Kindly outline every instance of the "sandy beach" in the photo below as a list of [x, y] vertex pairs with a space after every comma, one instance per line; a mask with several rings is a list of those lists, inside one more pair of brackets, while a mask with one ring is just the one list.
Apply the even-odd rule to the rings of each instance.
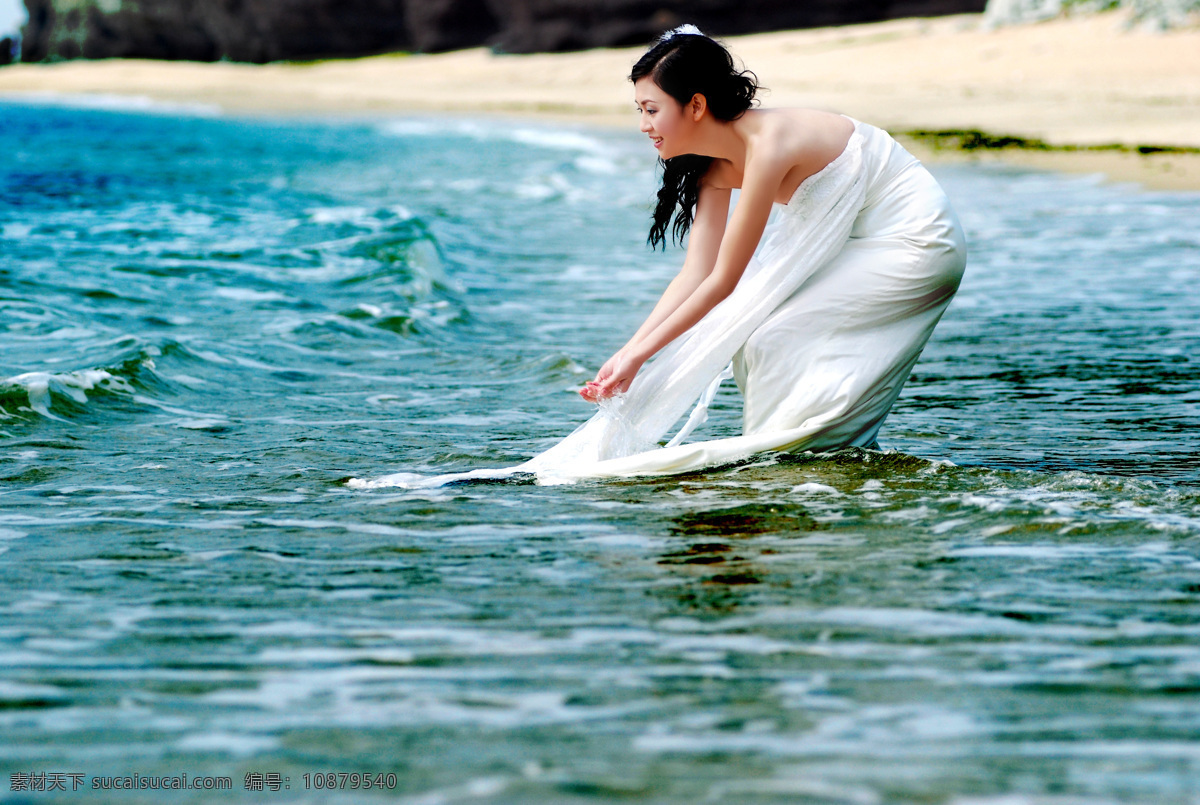
[[[979, 14], [733, 37], [727, 43], [770, 90], [761, 97], [765, 106], [803, 105], [836, 110], [889, 129], [926, 159], [997, 159], [1051, 168], [1095, 172], [1160, 188], [1200, 189], [1200, 28], [1157, 33], [1129, 28], [1120, 12], [986, 30]], [[627, 72], [641, 48], [520, 56], [496, 55], [483, 48], [436, 55], [390, 55], [345, 60], [261, 65], [120, 60], [8, 66], [0, 70], [0, 94], [123, 94], [172, 103], [212, 105], [231, 113], [301, 115], [378, 115], [436, 113], [535, 116], [600, 125], [635, 125]], [[919, 136], [918, 132], [983, 132], [985, 136]], [[960, 146], [998, 144], [998, 138], [1011, 138], [1005, 148]]]

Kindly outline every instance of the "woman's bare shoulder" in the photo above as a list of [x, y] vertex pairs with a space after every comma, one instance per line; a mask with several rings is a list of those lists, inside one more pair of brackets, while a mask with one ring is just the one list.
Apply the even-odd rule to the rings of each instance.
[[840, 142], [844, 144], [854, 130], [854, 123], [843, 115], [819, 109], [803, 108], [773, 108], [760, 110], [759, 136], [777, 148], [800, 151]]
[[855, 129], [854, 121], [842, 115], [815, 109], [765, 109], [759, 119], [755, 139], [754, 158], [766, 172], [778, 179], [779, 187], [774, 200], [786, 204], [802, 181], [826, 166], [844, 150]]

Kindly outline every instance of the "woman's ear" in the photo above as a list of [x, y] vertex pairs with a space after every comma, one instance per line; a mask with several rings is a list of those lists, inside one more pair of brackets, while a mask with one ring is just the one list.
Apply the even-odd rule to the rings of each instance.
[[705, 96], [699, 93], [695, 93], [689, 103], [687, 108], [693, 119], [697, 123], [702, 117], [707, 108], [707, 100]]

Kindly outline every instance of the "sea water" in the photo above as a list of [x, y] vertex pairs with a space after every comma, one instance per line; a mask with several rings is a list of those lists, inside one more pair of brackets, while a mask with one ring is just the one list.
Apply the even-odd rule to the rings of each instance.
[[[644, 243], [655, 180], [652, 149], [633, 131], [587, 130], [538, 121], [403, 119], [312, 122], [226, 118], [199, 110], [88, 109], [7, 101], [0, 113], [0, 799], [95, 802], [94, 779], [119, 776], [228, 776], [230, 791], [124, 791], [104, 801], [819, 803], [1198, 803], [1200, 794], [1200, 196], [999, 166], [933, 166], [966, 227], [971, 261], [961, 288], [880, 435], [884, 450], [768, 460], [683, 477], [556, 486], [492, 483], [419, 490], [351, 490], [346, 479], [511, 466], [548, 447], [590, 415], [576, 391], [640, 322], [682, 261], [680, 252], [652, 253]], [[728, 383], [698, 439], [738, 432], [738, 392]], [[57, 794], [11, 790], [36, 773], [82, 775]]]

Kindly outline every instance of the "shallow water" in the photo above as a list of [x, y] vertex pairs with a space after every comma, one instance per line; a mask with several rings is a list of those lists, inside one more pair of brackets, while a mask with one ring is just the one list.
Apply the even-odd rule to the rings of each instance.
[[[637, 134], [559, 128], [547, 123], [404, 120], [311, 123], [5, 103], [0, 111], [0, 798], [17, 772], [231, 776], [232, 792], [123, 793], [124, 801], [487, 802], [1198, 803], [1200, 792], [1200, 197], [991, 166], [934, 167], [967, 229], [972, 257], [964, 283], [880, 436], [886, 450], [769, 461], [679, 478], [556, 486], [474, 484], [419, 491], [347, 489], [344, 480], [403, 471], [427, 474], [515, 464], [555, 442], [590, 412], [573, 392], [638, 324], [681, 260], [642, 245], [654, 179], [651, 152]], [[333, 793], [304, 785], [304, 773], [395, 773], [395, 789]], [[737, 390], [723, 389], [705, 436], [737, 433]], [[286, 775], [288, 791], [244, 791], [248, 771]]]

